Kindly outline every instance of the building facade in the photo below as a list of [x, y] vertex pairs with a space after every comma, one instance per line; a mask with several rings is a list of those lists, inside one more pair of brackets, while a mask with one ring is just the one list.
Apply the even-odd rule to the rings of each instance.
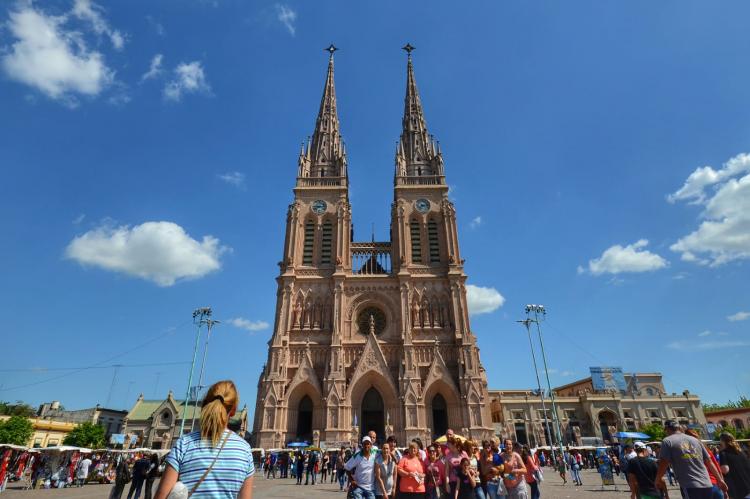
[[[179, 437], [184, 413], [185, 417], [184, 433], [200, 429], [200, 419], [201, 405], [200, 401], [196, 404], [192, 403], [185, 409], [183, 400], [176, 400], [171, 390], [165, 399], [145, 399], [141, 393], [134, 405], [128, 413], [124, 423], [125, 442], [130, 442], [135, 436], [135, 446], [156, 449], [169, 449], [175, 439]], [[244, 437], [247, 431], [247, 410], [246, 405], [230, 419], [229, 428]]]
[[721, 428], [733, 427], [736, 431], [744, 431], [750, 428], [750, 407], [745, 407], [741, 408], [731, 408], [714, 411], [706, 413], [706, 418], [708, 422], [717, 426], [718, 427], [717, 431], [721, 432]]
[[[665, 391], [660, 373], [623, 374], [624, 382], [620, 389], [597, 387], [591, 376], [554, 389], [555, 396], [556, 414], [560, 424], [561, 435], [564, 443], [572, 445], [582, 445], [596, 441], [600, 443], [612, 443], [617, 440], [612, 436], [619, 431], [634, 431], [650, 423], [662, 424], [665, 420], [672, 419], [687, 426], [705, 430], [706, 421], [699, 397], [686, 390], [681, 394], [669, 394]], [[549, 445], [548, 432], [540, 398], [537, 390], [490, 390], [492, 421], [498, 436], [511, 438], [530, 445]], [[551, 399], [546, 395], [545, 404], [550, 433], [556, 442]]]
[[[62, 445], [65, 438], [77, 425], [77, 423], [66, 421], [45, 419], [41, 418], [28, 418], [32, 425], [33, 432], [27, 444], [28, 447], [39, 448], [53, 447]], [[3, 422], [10, 418], [11, 416], [0, 415], [0, 422]]]
[[332, 45], [322, 100], [311, 140], [300, 150], [293, 203], [288, 208], [284, 251], [280, 266], [274, 329], [269, 344], [268, 358], [260, 376], [253, 430], [256, 445], [266, 448], [281, 447], [292, 441], [336, 443], [351, 442], [372, 429], [380, 438], [393, 433], [403, 442], [417, 436], [427, 441], [451, 428], [479, 439], [492, 434], [486, 377], [469, 323], [463, 262], [459, 247], [455, 208], [449, 197], [441, 149], [428, 132], [415, 80], [410, 46], [405, 47], [408, 55], [406, 91], [402, 130], [396, 153], [389, 242], [355, 242], [348, 191], [348, 162], [337, 113]]
[[59, 401], [53, 401], [53, 402], [41, 404], [37, 412], [38, 419], [54, 420], [79, 424], [84, 422], [88, 422], [102, 426], [105, 430], [105, 437], [108, 441], [112, 434], [117, 434], [121, 432], [123, 427], [124, 421], [128, 411], [103, 408], [98, 404], [93, 408], [77, 410], [67, 410], [62, 407]]

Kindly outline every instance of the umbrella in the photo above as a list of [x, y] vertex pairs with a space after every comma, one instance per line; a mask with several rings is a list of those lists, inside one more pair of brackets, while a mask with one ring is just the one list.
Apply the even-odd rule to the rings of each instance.
[[307, 447], [306, 450], [311, 451], [323, 452], [321, 451], [323, 450], [319, 447], [315, 446], [309, 446], [311, 447]]
[[[444, 435], [433, 441], [436, 443], [446, 443], [447, 439], [446, 435]], [[467, 440], [466, 438], [460, 435], [456, 434], [453, 435], [454, 438], [459, 440], [459, 441], [463, 442]]]
[[295, 448], [300, 447], [300, 448], [304, 447], [308, 447], [310, 444], [306, 442], [292, 442], [288, 444], [287, 447], [291, 448]]
[[631, 439], [648, 440], [651, 438], [648, 434], [637, 432], [619, 432], [615, 434], [614, 433], [614, 437], [619, 438]]

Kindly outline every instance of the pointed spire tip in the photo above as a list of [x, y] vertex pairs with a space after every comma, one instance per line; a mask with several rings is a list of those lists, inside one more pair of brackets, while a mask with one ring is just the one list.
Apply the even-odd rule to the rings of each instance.
[[409, 43], [408, 43], [401, 49], [407, 52], [409, 57], [411, 57], [411, 52], [416, 48]]

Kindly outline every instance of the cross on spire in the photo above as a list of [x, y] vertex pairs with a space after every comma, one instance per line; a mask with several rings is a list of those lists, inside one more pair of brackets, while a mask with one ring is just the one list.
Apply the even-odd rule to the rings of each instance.
[[328, 47], [324, 49], [324, 50], [329, 52], [330, 56], [330, 58], [333, 58], [333, 55], [335, 51], [339, 50], [332, 42]]
[[409, 43], [407, 43], [403, 48], [402, 46], [402, 50], [405, 50], [408, 54], [409, 57], [411, 57], [411, 52], [416, 48]]

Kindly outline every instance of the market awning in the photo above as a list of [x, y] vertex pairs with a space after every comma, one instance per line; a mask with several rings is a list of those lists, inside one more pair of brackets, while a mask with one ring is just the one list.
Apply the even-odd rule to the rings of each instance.
[[637, 432], [619, 432], [614, 434], [614, 437], [621, 439], [630, 439], [647, 440], [651, 438], [649, 435], [643, 433]]

